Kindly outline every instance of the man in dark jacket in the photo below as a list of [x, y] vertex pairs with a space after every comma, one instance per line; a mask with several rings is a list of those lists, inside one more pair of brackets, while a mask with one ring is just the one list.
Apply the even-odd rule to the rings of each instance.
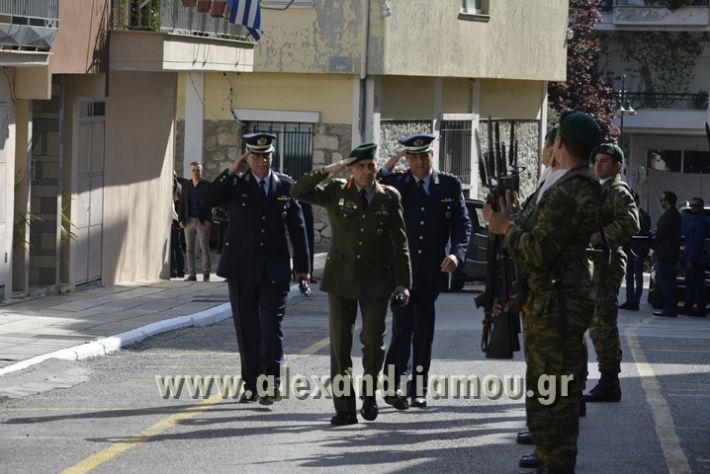
[[[395, 394], [386, 396], [384, 401], [400, 410], [408, 409], [410, 403], [407, 398], [411, 399], [411, 406], [425, 408], [435, 324], [435, 303], [442, 288], [447, 287], [449, 275], [464, 261], [471, 230], [471, 226], [462, 192], [462, 185], [457, 177], [433, 169], [433, 142], [436, 136], [429, 134], [406, 136], [399, 141], [404, 148], [389, 160], [379, 172], [378, 177], [382, 183], [395, 187], [401, 194], [408, 240], [410, 247], [413, 276], [413, 284], [410, 303], [403, 307], [393, 307], [392, 338], [385, 360], [385, 372], [393, 366]], [[405, 172], [392, 172], [394, 166], [405, 156], [410, 168]], [[400, 387], [401, 377], [414, 374], [407, 387]]]
[[[290, 197], [289, 193], [294, 182], [291, 178], [271, 169], [274, 134], [254, 133], [243, 136], [248, 151], [235, 162], [231, 170], [225, 170], [205, 193], [204, 202], [211, 206], [229, 205], [229, 222], [226, 241], [217, 274], [227, 279], [233, 320], [235, 325], [241, 361], [241, 374], [245, 389], [239, 402], [246, 403], [258, 400], [263, 406], [281, 400], [280, 385], [280, 368], [284, 361], [282, 324], [292, 274], [287, 232], [293, 248], [294, 271], [297, 280], [308, 280], [310, 269], [304, 220], [300, 205]], [[268, 383], [268, 387], [256, 386], [265, 378]]]
[[655, 243], [656, 267], [656, 277], [660, 285], [664, 303], [662, 311], [654, 311], [654, 316], [677, 317], [677, 304], [676, 265], [679, 254], [681, 223], [681, 216], [676, 207], [677, 198], [676, 194], [670, 191], [664, 191], [661, 195], [661, 205], [665, 212], [659, 219], [657, 225]]
[[[648, 246], [638, 242], [631, 241], [625, 249], [628, 259], [626, 267], [626, 300], [623, 304], [619, 305], [619, 309], [638, 311], [643, 289], [643, 272], [644, 262], [650, 251]], [[651, 226], [650, 217], [646, 211], [640, 208], [640, 200], [637, 192], [632, 191], [639, 215], [640, 231], [635, 235], [646, 237], [650, 236]]]
[[211, 217], [211, 209], [202, 204], [203, 197], [205, 190], [210, 185], [209, 181], [202, 179], [202, 164], [193, 161], [190, 165], [191, 173], [191, 179], [183, 184], [178, 214], [180, 227], [185, 230], [187, 261], [187, 275], [184, 281], [196, 281], [195, 256], [196, 241], [200, 248], [203, 265], [203, 281], [209, 281], [211, 270], [211, 265], [209, 249], [209, 234], [212, 226]]

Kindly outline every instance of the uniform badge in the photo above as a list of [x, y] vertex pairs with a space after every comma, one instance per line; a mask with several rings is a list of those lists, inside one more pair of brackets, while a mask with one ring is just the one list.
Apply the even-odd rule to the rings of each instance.
[[376, 233], [378, 236], [382, 236], [384, 234], [384, 230], [382, 228], [378, 228], [376, 231]]
[[257, 144], [261, 146], [264, 146], [268, 144], [268, 139], [265, 137], [261, 137], [257, 140]]
[[434, 175], [433, 181], [434, 179], [434, 184], [437, 185], [439, 184], [439, 177], [437, 174], [435, 177]]
[[283, 211], [281, 215], [284, 220], [287, 218], [287, 212], [285, 211]]
[[251, 174], [245, 174], [244, 179], [244, 180], [248, 182], [249, 181], [251, 180]]
[[240, 197], [244, 198], [248, 198], [248, 194], [244, 193], [242, 193], [241, 192]]

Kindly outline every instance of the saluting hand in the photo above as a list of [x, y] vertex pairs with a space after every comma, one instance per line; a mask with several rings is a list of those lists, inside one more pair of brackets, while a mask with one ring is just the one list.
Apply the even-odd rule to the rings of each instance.
[[450, 273], [456, 270], [459, 264], [459, 259], [454, 255], [447, 255], [443, 260], [440, 267], [442, 272]]
[[247, 162], [247, 158], [250, 154], [249, 152], [245, 152], [244, 154], [237, 159], [230, 170], [230, 174], [238, 174], [244, 172], [249, 167]]
[[353, 162], [357, 158], [353, 157], [349, 157], [330, 164], [324, 167], [324, 172], [330, 174], [336, 173], [340, 171], [346, 167]]
[[392, 171], [392, 170], [396, 164], [400, 161], [400, 159], [406, 155], [406, 151], [407, 150], [403, 149], [393, 156], [385, 163], [383, 167], [390, 171]]

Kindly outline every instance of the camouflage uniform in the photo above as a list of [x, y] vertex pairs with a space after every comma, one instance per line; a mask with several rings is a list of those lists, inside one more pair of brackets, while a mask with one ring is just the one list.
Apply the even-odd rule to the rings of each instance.
[[620, 175], [615, 175], [604, 182], [602, 186], [602, 203], [600, 211], [600, 218], [605, 238], [610, 251], [610, 264], [595, 258], [593, 275], [594, 297], [596, 304], [594, 315], [590, 329], [590, 335], [597, 354], [600, 373], [608, 372], [619, 373], [622, 354], [617, 324], [618, 308], [618, 295], [621, 283], [625, 273], [627, 257], [622, 248], [640, 229], [638, 210], [633, 197], [628, 187], [621, 179]]
[[[578, 375], [585, 357], [582, 340], [592, 318], [591, 279], [588, 260], [585, 252], [590, 236], [597, 227], [600, 202], [600, 185], [587, 166], [580, 166], [568, 171], [524, 219], [517, 218], [506, 233], [504, 242], [512, 257], [524, 265], [529, 291], [522, 310], [525, 316], [526, 387], [534, 396], [526, 398], [527, 423], [536, 446], [535, 454], [551, 472], [574, 472], [577, 448], [579, 397]], [[553, 403], [545, 405], [538, 381], [542, 375], [554, 376], [556, 380], [556, 395]], [[561, 376], [572, 377], [572, 381], [562, 388]], [[561, 388], [567, 389], [567, 396], [561, 396]]]

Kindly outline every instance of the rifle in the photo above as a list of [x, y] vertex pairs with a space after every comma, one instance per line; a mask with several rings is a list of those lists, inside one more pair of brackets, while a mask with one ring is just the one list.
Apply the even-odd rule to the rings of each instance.
[[[512, 298], [515, 281], [515, 273], [512, 261], [502, 244], [502, 237], [489, 232], [487, 251], [487, 268], [484, 292], [475, 299], [476, 307], [484, 306], [484, 314], [481, 347], [487, 358], [512, 358], [514, 352], [520, 350], [518, 335], [520, 331], [520, 320], [518, 312], [504, 312], [496, 317], [494, 313], [495, 303], [505, 304]], [[517, 142], [513, 142], [514, 132], [514, 122], [511, 126], [511, 144], [508, 150], [510, 155], [507, 161], [505, 146], [500, 143], [499, 123], [495, 121], [495, 143], [493, 135], [494, 123], [489, 116], [488, 127], [488, 141], [489, 151], [480, 162], [484, 164], [480, 167], [482, 184], [490, 190], [487, 200], [492, 206], [494, 211], [498, 211], [499, 198], [505, 196], [508, 190], [515, 192], [519, 191], [519, 171], [514, 168], [509, 173], [507, 163], [517, 164], [517, 157], [512, 155], [517, 152]]]

